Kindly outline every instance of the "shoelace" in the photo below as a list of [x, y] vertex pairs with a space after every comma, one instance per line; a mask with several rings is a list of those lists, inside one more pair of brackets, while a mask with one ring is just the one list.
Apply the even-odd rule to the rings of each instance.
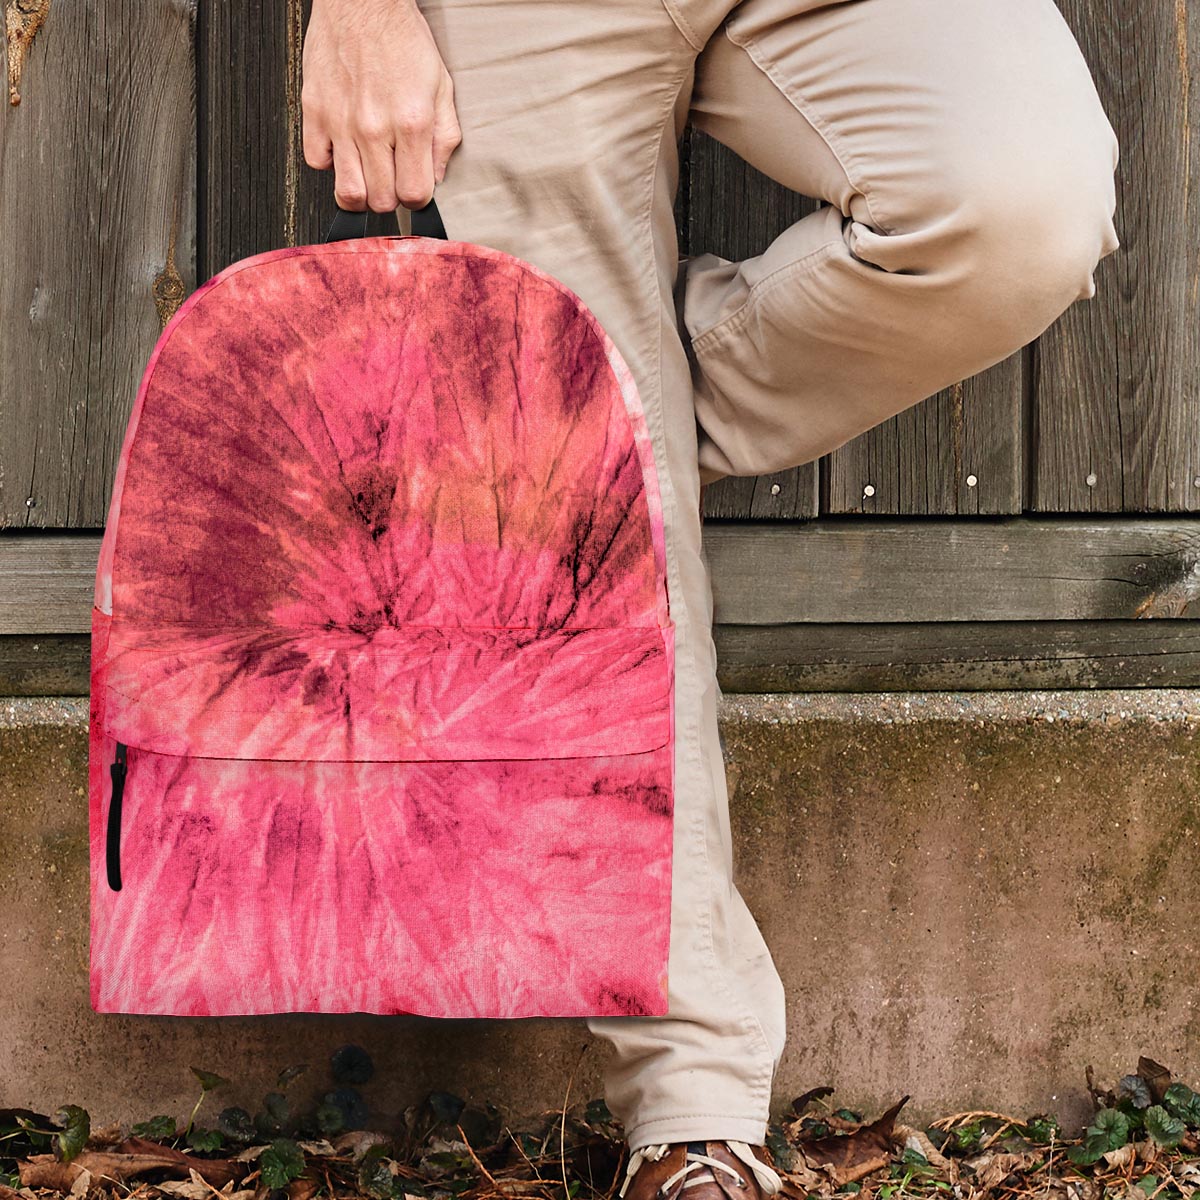
[[[782, 1179], [776, 1171], [756, 1157], [748, 1144], [742, 1141], [725, 1140], [725, 1144], [737, 1158], [750, 1167], [764, 1192], [772, 1196], [782, 1190]], [[722, 1170], [734, 1176], [739, 1183], [743, 1182], [738, 1172], [728, 1164], [708, 1155], [688, 1149], [683, 1166], [660, 1184], [660, 1190], [664, 1195], [674, 1183], [705, 1164]], [[625, 1179], [618, 1193], [623, 1198], [634, 1175], [645, 1160], [658, 1161], [669, 1151], [669, 1143], [647, 1145], [634, 1151], [630, 1156]], [[701, 1176], [684, 1182], [683, 1188], [705, 1181]]]

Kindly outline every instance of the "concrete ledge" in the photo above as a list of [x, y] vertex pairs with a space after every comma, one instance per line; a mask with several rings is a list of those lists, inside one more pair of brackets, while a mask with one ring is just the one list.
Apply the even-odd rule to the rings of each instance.
[[[1189, 1078], [1200, 1074], [1196, 988], [1200, 932], [1200, 691], [1148, 689], [1131, 691], [813, 694], [722, 697], [722, 713], [739, 884], [763, 928], [789, 993], [791, 1034], [776, 1084], [776, 1113], [805, 1088], [830, 1082], [842, 1102], [875, 1109], [908, 1092], [912, 1119], [979, 1105], [1026, 1113], [1049, 1108], [1072, 1122], [1088, 1113], [1081, 1072], [1088, 1062], [1103, 1076], [1124, 1073], [1145, 1051]], [[384, 1118], [437, 1086], [500, 1103], [508, 1114], [556, 1106], [585, 1046], [571, 1100], [600, 1094], [607, 1051], [578, 1020], [480, 1022], [358, 1016], [291, 1016], [216, 1020], [97, 1016], [87, 1004], [86, 698], [0, 700], [0, 1105], [82, 1103], [98, 1122], [188, 1111], [195, 1097], [189, 1063], [223, 1072], [240, 1085], [220, 1103], [254, 1102], [289, 1062], [322, 1063], [329, 1050], [350, 1039], [369, 1047], [381, 1069], [370, 1096]]]

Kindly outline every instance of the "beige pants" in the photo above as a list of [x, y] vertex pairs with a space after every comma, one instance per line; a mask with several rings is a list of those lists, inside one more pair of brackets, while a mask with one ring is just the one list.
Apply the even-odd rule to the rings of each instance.
[[[700, 486], [724, 475], [765, 474], [812, 460], [930, 395], [997, 362], [1037, 336], [1074, 301], [1094, 294], [1093, 268], [1119, 244], [1113, 225], [1117, 143], [1080, 50], [1052, 0], [420, 0], [455, 85], [463, 138], [435, 195], [450, 237], [504, 249], [550, 272], [579, 294], [608, 330], [639, 384], [661, 477], [672, 610], [677, 626], [676, 793], [669, 1016], [588, 1019], [588, 1027], [615, 1047], [605, 1096], [636, 1147], [703, 1137], [764, 1141], [773, 1077], [787, 1034], [783, 986], [755, 921], [733, 882], [728, 800], [718, 729], [711, 595], [701, 539]], [[677, 141], [687, 119], [784, 185], [829, 203], [783, 232], [759, 257], [733, 263], [706, 252], [680, 263], [672, 209], [678, 178]]]

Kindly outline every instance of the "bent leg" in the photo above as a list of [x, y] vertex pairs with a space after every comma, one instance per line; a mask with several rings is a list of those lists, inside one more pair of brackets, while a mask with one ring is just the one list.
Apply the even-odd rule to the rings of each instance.
[[829, 202], [780, 234], [761, 255], [736, 263], [707, 252], [684, 263], [676, 285], [695, 384], [701, 481], [774, 472], [814, 460], [913, 404], [998, 362], [1043, 332], [1074, 300], [1094, 296], [1096, 263], [1120, 244], [1113, 224], [1118, 144], [1078, 45], [1052, 0], [861, 0], [852, 4], [742, 0], [697, 58], [692, 123], [792, 190]]

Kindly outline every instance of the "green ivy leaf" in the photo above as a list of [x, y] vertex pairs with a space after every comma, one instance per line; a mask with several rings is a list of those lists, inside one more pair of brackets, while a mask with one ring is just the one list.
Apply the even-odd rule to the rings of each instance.
[[327, 1100], [318, 1105], [315, 1116], [319, 1131], [326, 1136], [332, 1136], [342, 1131], [345, 1125], [345, 1113], [341, 1107]]
[[249, 1114], [245, 1109], [238, 1107], [227, 1107], [221, 1111], [218, 1117], [218, 1128], [223, 1135], [232, 1141], [243, 1144], [248, 1144], [254, 1140], [255, 1130], [253, 1122]]
[[1030, 1119], [1024, 1128], [1024, 1135], [1031, 1141], [1038, 1144], [1047, 1144], [1053, 1140], [1062, 1141], [1061, 1128], [1056, 1118], [1042, 1114]]
[[228, 1079], [218, 1074], [192, 1066], [191, 1070], [200, 1083], [202, 1091], [206, 1092], [215, 1090], [229, 1083]]
[[1074, 1163], [1081, 1166], [1095, 1164], [1105, 1153], [1101, 1144], [1092, 1139], [1086, 1137], [1083, 1141], [1068, 1148], [1067, 1157]]
[[341, 1047], [334, 1052], [331, 1058], [331, 1067], [333, 1078], [337, 1083], [356, 1085], [366, 1084], [372, 1078], [375, 1068], [369, 1053], [361, 1045], [349, 1044]]
[[74, 1105], [67, 1105], [58, 1109], [52, 1117], [53, 1124], [61, 1130], [56, 1136], [56, 1154], [60, 1161], [68, 1162], [75, 1158], [83, 1149], [90, 1134], [90, 1120], [88, 1112], [81, 1107]]
[[359, 1162], [358, 1181], [361, 1191], [380, 1200], [386, 1200], [393, 1195], [394, 1178], [388, 1153], [389, 1147], [382, 1144], [370, 1146]]
[[1153, 1099], [1148, 1084], [1140, 1075], [1133, 1074], [1122, 1077], [1118, 1083], [1118, 1094], [1123, 1097], [1128, 1097], [1133, 1107], [1137, 1109], [1145, 1109], [1151, 1106]]
[[796, 1170], [798, 1163], [798, 1153], [789, 1142], [781, 1127], [776, 1122], [769, 1122], [766, 1140], [766, 1144], [777, 1167], [781, 1170], [786, 1172]]
[[1194, 1127], [1200, 1126], [1200, 1096], [1184, 1083], [1173, 1083], [1166, 1090], [1163, 1100], [1163, 1106], [1173, 1115], [1184, 1121], [1186, 1125]]
[[259, 1160], [262, 1183], [273, 1189], [285, 1188], [290, 1181], [300, 1176], [304, 1172], [305, 1164], [303, 1152], [295, 1142], [286, 1138], [276, 1138], [260, 1155]]
[[344, 1086], [327, 1093], [322, 1097], [322, 1102], [333, 1104], [342, 1110], [345, 1128], [350, 1130], [365, 1129], [369, 1116], [369, 1110], [360, 1092], [356, 1088]]
[[1088, 1135], [1104, 1139], [1106, 1143], [1104, 1148], [1105, 1152], [1118, 1149], [1125, 1145], [1129, 1139], [1130, 1125], [1129, 1118], [1123, 1113], [1114, 1109], [1101, 1109], [1096, 1115], [1092, 1124], [1088, 1129]]
[[1145, 1116], [1145, 1127], [1150, 1136], [1160, 1145], [1167, 1148], [1173, 1148], [1179, 1145], [1186, 1131], [1183, 1121], [1172, 1115], [1162, 1105], [1155, 1105], [1147, 1109]]
[[1088, 1127], [1080, 1144], [1068, 1149], [1068, 1158], [1078, 1165], [1089, 1165], [1096, 1162], [1107, 1152], [1118, 1149], [1128, 1143], [1130, 1128], [1130, 1118], [1117, 1109], [1101, 1109], [1096, 1115], [1092, 1124]]
[[176, 1136], [177, 1130], [176, 1121], [174, 1117], [166, 1115], [157, 1115], [148, 1121], [134, 1124], [130, 1130], [136, 1136], [156, 1141], [164, 1141]]
[[189, 1133], [187, 1139], [188, 1145], [195, 1150], [202, 1153], [211, 1153], [220, 1149], [224, 1140], [220, 1131], [194, 1128]]

